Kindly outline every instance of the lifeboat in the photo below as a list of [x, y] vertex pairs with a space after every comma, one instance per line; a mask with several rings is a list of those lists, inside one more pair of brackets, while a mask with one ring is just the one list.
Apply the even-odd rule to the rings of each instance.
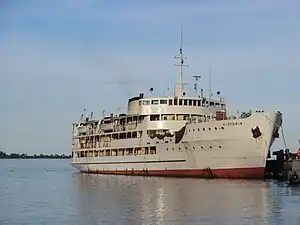
[[78, 134], [81, 134], [86, 133], [87, 129], [86, 126], [83, 125], [83, 124], [79, 124], [81, 125], [77, 126], [77, 130]]

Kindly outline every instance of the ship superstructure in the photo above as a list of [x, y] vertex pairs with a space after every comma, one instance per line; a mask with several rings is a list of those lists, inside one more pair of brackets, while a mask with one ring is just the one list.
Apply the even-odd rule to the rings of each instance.
[[73, 141], [72, 158], [72, 164], [82, 172], [105, 174], [172, 176], [208, 177], [229, 178], [263, 178], [266, 161], [269, 150], [275, 139], [279, 136], [278, 132], [282, 123], [282, 114], [276, 111], [272, 112], [255, 111], [241, 114], [237, 117], [228, 117], [225, 101], [217, 91], [217, 98], [212, 98], [210, 92], [208, 97], [204, 96], [203, 89], [195, 96], [188, 96], [183, 89], [182, 68], [184, 67], [182, 45], [181, 45], [178, 58], [179, 73], [177, 93], [173, 96], [161, 97], [146, 96], [142, 93], [129, 99], [127, 112], [122, 114], [113, 114], [96, 120], [89, 116], [82, 115], [79, 123], [74, 123], [72, 137]]

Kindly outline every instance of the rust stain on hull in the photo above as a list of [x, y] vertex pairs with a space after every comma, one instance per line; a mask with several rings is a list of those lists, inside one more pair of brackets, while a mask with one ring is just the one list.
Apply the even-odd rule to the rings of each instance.
[[264, 175], [265, 167], [258, 167], [256, 168], [246, 168], [224, 169], [195, 169], [173, 170], [87, 170], [81, 171], [82, 173], [99, 174], [119, 175], [142, 176], [151, 176], [174, 177], [181, 177], [204, 178], [214, 178], [237, 179], [264, 179]]

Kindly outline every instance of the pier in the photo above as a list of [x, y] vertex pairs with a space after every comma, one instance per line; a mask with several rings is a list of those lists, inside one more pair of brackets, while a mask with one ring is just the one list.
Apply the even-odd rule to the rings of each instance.
[[265, 178], [268, 179], [274, 179], [283, 181], [287, 181], [291, 184], [300, 184], [300, 158], [297, 154], [293, 153], [289, 153], [288, 149], [284, 150], [283, 149], [273, 152], [273, 154], [277, 157], [274, 160], [268, 159], [266, 164], [265, 171]]

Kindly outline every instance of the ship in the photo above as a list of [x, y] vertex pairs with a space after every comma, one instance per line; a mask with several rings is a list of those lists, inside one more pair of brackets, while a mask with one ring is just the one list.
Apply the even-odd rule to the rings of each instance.
[[189, 94], [184, 90], [183, 75], [184, 58], [181, 40], [179, 54], [174, 58], [178, 59], [178, 83], [173, 94], [161, 96], [153, 96], [153, 87], [147, 93], [140, 93], [128, 99], [127, 108], [124, 113], [111, 113], [107, 115], [103, 115], [98, 119], [93, 119], [93, 112], [88, 116], [83, 112], [78, 122], [72, 124], [72, 165], [82, 173], [122, 175], [159, 176], [208, 178], [247, 179], [264, 179], [266, 163], [272, 145], [279, 136], [279, 131], [283, 120], [281, 111], [252, 110], [240, 113], [234, 116], [229, 115], [225, 99], [221, 96], [219, 91], [214, 95], [210, 93], [205, 95], [203, 89], [199, 89], [198, 76], [194, 76], [196, 80], [193, 93]]

